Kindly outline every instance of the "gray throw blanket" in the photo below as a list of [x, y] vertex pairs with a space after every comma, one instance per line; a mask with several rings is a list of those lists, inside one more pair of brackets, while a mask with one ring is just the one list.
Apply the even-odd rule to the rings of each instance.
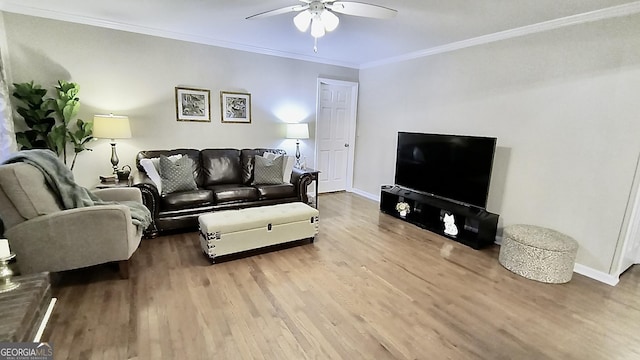
[[60, 203], [64, 209], [69, 209], [85, 207], [96, 205], [122, 204], [130, 208], [132, 219], [132, 223], [144, 230], [148, 227], [151, 222], [151, 215], [148, 209], [142, 204], [134, 201], [114, 202], [108, 202], [100, 200], [97, 196], [87, 189], [76, 184], [73, 177], [73, 174], [52, 151], [41, 149], [34, 149], [17, 152], [8, 158], [5, 163], [23, 162], [33, 166], [40, 170], [44, 176], [46, 181], [58, 198]]

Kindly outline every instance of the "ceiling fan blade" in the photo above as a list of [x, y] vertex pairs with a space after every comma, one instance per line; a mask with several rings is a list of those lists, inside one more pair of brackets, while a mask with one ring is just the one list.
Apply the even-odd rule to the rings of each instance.
[[268, 17], [287, 13], [292, 12], [297, 12], [308, 9], [310, 5], [298, 5], [294, 6], [290, 6], [278, 9], [268, 11], [260, 13], [248, 17], [245, 19], [256, 19]]
[[349, 15], [383, 19], [387, 19], [396, 16], [397, 10], [392, 9], [381, 6], [357, 2], [345, 1], [335, 1], [335, 2], [325, 4], [326, 7], [333, 11]]

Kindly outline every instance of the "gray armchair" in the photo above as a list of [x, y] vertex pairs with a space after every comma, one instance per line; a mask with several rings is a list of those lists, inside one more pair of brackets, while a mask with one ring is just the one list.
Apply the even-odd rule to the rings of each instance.
[[[142, 233], [132, 222], [130, 208], [124, 205], [101, 205], [63, 210], [38, 169], [26, 163], [14, 163], [0, 166], [0, 217], [4, 221], [5, 235], [9, 241], [12, 252], [16, 254], [17, 266], [22, 274], [26, 274], [46, 271], [55, 272], [80, 268], [110, 262], [118, 262], [120, 274], [123, 278], [128, 278], [128, 260], [139, 246]], [[99, 189], [94, 193], [104, 201], [135, 201], [142, 203], [141, 192], [136, 188]]]

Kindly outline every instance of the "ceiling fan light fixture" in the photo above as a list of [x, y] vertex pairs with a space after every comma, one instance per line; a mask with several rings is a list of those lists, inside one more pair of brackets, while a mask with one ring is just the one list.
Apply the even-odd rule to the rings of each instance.
[[319, 38], [324, 36], [325, 34], [325, 27], [319, 15], [314, 15], [311, 22], [311, 35], [315, 38]]
[[303, 11], [296, 15], [293, 20], [295, 25], [298, 30], [302, 32], [306, 32], [308, 30], [311, 23], [312, 15], [309, 11]]
[[294, 12], [298, 13], [293, 19], [294, 24], [299, 31], [306, 32], [311, 28], [310, 32], [314, 40], [314, 51], [317, 52], [317, 47], [318, 39], [324, 36], [328, 32], [334, 31], [339, 26], [340, 18], [336, 13], [341, 14], [364, 17], [383, 19], [387, 19], [396, 16], [397, 10], [381, 6], [355, 1], [323, 0], [300, 0], [303, 4], [285, 7], [263, 12], [248, 17], [245, 19], [257, 19]]
[[339, 17], [334, 14], [331, 11], [324, 9], [320, 15], [320, 19], [321, 19], [326, 31], [330, 32], [334, 30], [338, 27], [339, 21]]

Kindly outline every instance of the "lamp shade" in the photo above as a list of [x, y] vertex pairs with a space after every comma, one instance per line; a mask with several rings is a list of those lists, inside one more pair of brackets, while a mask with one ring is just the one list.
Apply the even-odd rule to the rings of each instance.
[[93, 135], [95, 138], [118, 139], [131, 138], [131, 131], [128, 116], [117, 116], [110, 114], [112, 115], [95, 115], [93, 121]]
[[293, 139], [308, 139], [309, 137], [308, 124], [306, 123], [296, 123], [294, 124], [287, 124], [287, 129], [286, 138]]

